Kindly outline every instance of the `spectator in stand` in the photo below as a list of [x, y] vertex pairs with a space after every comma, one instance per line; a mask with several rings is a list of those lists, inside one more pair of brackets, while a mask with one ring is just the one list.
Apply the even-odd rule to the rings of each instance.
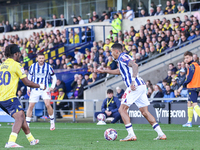
[[153, 93], [152, 93], [150, 98], [163, 98], [163, 96], [164, 96], [162, 91], [160, 87], [158, 85], [154, 85], [154, 89]]
[[173, 11], [173, 13], [177, 13], [178, 10], [177, 7], [175, 0], [171, 0], [171, 8]]
[[168, 66], [169, 70], [175, 73], [177, 72], [177, 68], [175, 67], [173, 63], [170, 63]]
[[76, 87], [78, 78], [78, 74], [75, 74], [74, 77], [74, 79], [72, 83], [71, 84], [72, 89], [74, 89]]
[[10, 24], [9, 25], [9, 21], [6, 21], [6, 26], [5, 24], [6, 28], [6, 32], [11, 32], [12, 30], [12, 28]]
[[39, 28], [44, 28], [45, 26], [45, 20], [41, 17], [39, 17], [39, 20], [40, 24]]
[[[167, 85], [165, 86], [166, 90], [164, 94], [164, 97], [162, 98], [174, 98], [175, 97], [174, 92], [171, 88], [170, 85]], [[164, 102], [171, 102], [174, 100], [164, 100]]]
[[116, 97], [119, 99], [121, 99], [125, 91], [119, 87], [116, 87], [116, 93], [117, 91]]
[[[73, 95], [69, 98], [74, 99], [72, 98], [77, 99], [83, 99], [83, 94], [84, 88], [82, 84], [81, 83], [81, 79], [78, 79], [77, 82], [76, 86], [73, 88]], [[75, 106], [78, 110], [79, 106], [83, 106], [83, 102], [77, 102], [76, 101]]]
[[53, 60], [53, 59], [50, 58], [49, 61], [49, 63], [53, 69], [55, 69], [55, 65], [56, 66]]
[[25, 28], [23, 24], [21, 22], [19, 30], [25, 30]]
[[115, 61], [113, 60], [112, 56], [109, 56], [108, 59], [107, 67], [108, 65], [111, 69], [112, 70], [117, 69], [117, 65]]
[[54, 88], [54, 91], [58, 91], [59, 88], [62, 88], [65, 93], [66, 91], [66, 85], [65, 84], [61, 79], [57, 78], [55, 90]]
[[96, 11], [93, 11], [93, 16], [91, 18], [93, 22], [94, 20], [93, 21], [94, 17], [93, 19], [94, 16], [97, 20], [99, 20], [99, 16], [97, 15]]
[[198, 63], [199, 63], [199, 58], [197, 54], [193, 54], [193, 60]]
[[101, 16], [99, 20], [101, 22], [103, 22], [105, 19], [106, 11], [103, 11]]
[[113, 29], [112, 30], [113, 34], [118, 34], [118, 33], [121, 29], [121, 21], [116, 13], [114, 16], [114, 20], [112, 21], [112, 25]]
[[82, 74], [79, 74], [78, 77], [78, 79], [82, 80], [81, 81], [82, 86], [83, 84], [83, 87], [87, 85], [87, 81], [84, 79]]
[[80, 17], [82, 16], [78, 16], [79, 25], [84, 24], [84, 20]]
[[145, 12], [146, 11], [142, 9], [140, 13], [140, 17], [145, 17], [149, 15]]
[[151, 7], [150, 9], [149, 16], [154, 16], [155, 14], [154, 8]]
[[[56, 102], [56, 111], [57, 109], [56, 116], [58, 118], [62, 118], [61, 114], [60, 113], [59, 109], [64, 110], [70, 110], [72, 106], [71, 102], [64, 102], [60, 101], [62, 102]], [[59, 93], [57, 100], [64, 100], [68, 99], [67, 95], [63, 89], [61, 88], [58, 89]]]
[[56, 64], [54, 68], [55, 69], [63, 69], [63, 65], [61, 64], [60, 59], [56, 59]]
[[61, 13], [60, 17], [61, 19], [59, 23], [59, 26], [64, 26], [62, 25], [66, 26], [67, 24], [66, 18], [65, 20], [63, 13], [62, 15]]
[[127, 11], [125, 15], [125, 19], [129, 19], [130, 20], [134, 18], [134, 13], [132, 9], [131, 11], [131, 8], [128, 4], [127, 9]]
[[106, 14], [104, 18], [106, 18], [102, 21], [104, 22], [106, 22], [110, 21], [110, 20], [107, 14]]
[[174, 91], [174, 90], [178, 90], [179, 88], [179, 86], [176, 79], [172, 78], [171, 82], [172, 81], [171, 89]]
[[92, 78], [88, 80], [88, 85], [92, 84], [98, 80], [97, 73], [93, 72], [92, 74]]
[[173, 71], [168, 71], [167, 77], [165, 79], [170, 86], [172, 78], [172, 76], [171, 78], [172, 72]]
[[181, 0], [180, 6], [184, 6], [185, 10], [188, 11], [189, 11], [189, 6], [187, 2], [185, 1], [187, 0]]
[[170, 8], [171, 10], [171, 6], [170, 1], [166, 1], [166, 6], [164, 12], [164, 14], [168, 14], [168, 9]]
[[51, 23], [53, 27], [57, 26], [55, 27], [59, 26], [60, 22], [60, 20], [57, 20], [57, 18], [55, 14], [53, 16], [53, 21]]
[[183, 68], [180, 69], [180, 74], [178, 78], [177, 83], [179, 87], [182, 86], [186, 78], [185, 71], [185, 69]]
[[150, 98], [153, 92], [153, 87], [151, 86], [148, 87], [147, 97]]
[[157, 16], [164, 15], [163, 11], [162, 11], [160, 6], [157, 6], [157, 10], [154, 16]]
[[79, 22], [77, 18], [75, 17], [73, 17], [73, 24], [79, 24]]
[[158, 51], [156, 51], [154, 46], [152, 46], [151, 45], [150, 50], [149, 58], [156, 56], [158, 53]]

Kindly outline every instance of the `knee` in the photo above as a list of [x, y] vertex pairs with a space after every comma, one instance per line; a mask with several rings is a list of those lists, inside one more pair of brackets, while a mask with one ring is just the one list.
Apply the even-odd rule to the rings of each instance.
[[45, 105], [48, 109], [49, 108], [51, 107], [50, 103], [45, 103]]
[[142, 111], [144, 112], [141, 112], [144, 117], [145, 117], [149, 114], [148, 113], [147, 111]]
[[121, 115], [121, 113], [127, 111], [128, 107], [129, 106], [122, 106], [122, 104], [118, 110], [118, 111]]
[[34, 103], [29, 103], [29, 109], [33, 110], [33, 109], [35, 105]]
[[23, 111], [19, 111], [18, 113], [17, 111], [17, 114], [15, 118], [15, 120], [18, 120], [23, 122], [24, 120], [24, 112]]

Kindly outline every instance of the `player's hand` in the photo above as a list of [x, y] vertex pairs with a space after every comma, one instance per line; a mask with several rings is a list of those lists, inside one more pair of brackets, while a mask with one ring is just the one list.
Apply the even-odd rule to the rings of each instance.
[[30, 96], [30, 89], [31, 88], [27, 89], [27, 95]]
[[181, 91], [183, 88], [183, 86], [181, 86], [178, 90], [179, 93], [181, 93]]
[[46, 88], [47, 87], [43, 84], [38, 84], [40, 85], [40, 89], [45, 90]]
[[135, 81], [132, 81], [131, 86], [130, 87], [132, 91], [135, 91], [136, 90]]
[[96, 72], [99, 73], [105, 73], [105, 70], [101, 69], [97, 69]]
[[49, 90], [51, 92], [55, 91], [54, 90], [54, 89], [50, 87]]

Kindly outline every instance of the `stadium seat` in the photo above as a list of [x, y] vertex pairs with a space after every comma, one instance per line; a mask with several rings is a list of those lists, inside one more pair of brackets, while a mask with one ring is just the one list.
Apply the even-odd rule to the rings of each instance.
[[39, 117], [42, 116], [43, 116], [44, 106], [45, 106], [44, 102], [39, 102], [35, 104], [35, 116]]
[[182, 90], [180, 94], [182, 98], [183, 97], [188, 97], [188, 90]]

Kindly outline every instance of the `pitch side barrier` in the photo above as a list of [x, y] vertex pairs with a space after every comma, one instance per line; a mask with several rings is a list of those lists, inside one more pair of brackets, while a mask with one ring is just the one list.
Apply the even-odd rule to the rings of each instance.
[[[187, 102], [188, 98], [149, 98], [150, 104], [148, 108], [149, 112], [156, 118], [157, 122], [165, 124], [183, 124], [187, 122]], [[75, 103], [80, 102], [93, 102], [93, 109], [89, 111], [93, 114], [93, 122], [97, 121], [96, 120], [94, 113], [101, 110], [97, 110], [97, 102], [104, 101], [96, 99], [92, 100], [82, 100], [84, 99], [78, 100], [72, 99], [69, 99], [65, 100], [51, 100], [52, 103], [53, 101], [54, 116], [56, 122], [56, 112], [60, 110], [55, 110], [56, 106], [56, 102], [72, 102], [72, 110], [68, 110], [63, 110], [63, 112], [70, 112], [72, 111], [72, 116], [73, 114], [72, 121], [76, 123], [76, 113], [80, 110], [75, 110]], [[148, 123], [135, 104], [134, 104], [129, 108], [128, 113], [129, 115], [132, 123], [139, 124], [148, 124]], [[192, 123], [195, 125], [196, 124], [200, 125], [200, 119], [198, 119], [198, 116], [194, 110], [194, 118]], [[28, 107], [28, 100], [21, 100], [22, 103], [25, 103], [26, 107], [25, 108], [25, 112]], [[33, 111], [34, 121], [36, 121], [37, 120], [35, 114], [35, 108]], [[43, 115], [46, 115], [46, 109], [44, 105], [43, 108]], [[165, 103], [164, 101], [167, 100], [172, 100], [171, 102]], [[198, 102], [200, 105], [200, 98], [198, 98]], [[38, 101], [43, 103], [43, 100]], [[88, 110], [84, 110], [84, 112], [86, 111]], [[45, 122], [45, 117], [44, 120]]]

